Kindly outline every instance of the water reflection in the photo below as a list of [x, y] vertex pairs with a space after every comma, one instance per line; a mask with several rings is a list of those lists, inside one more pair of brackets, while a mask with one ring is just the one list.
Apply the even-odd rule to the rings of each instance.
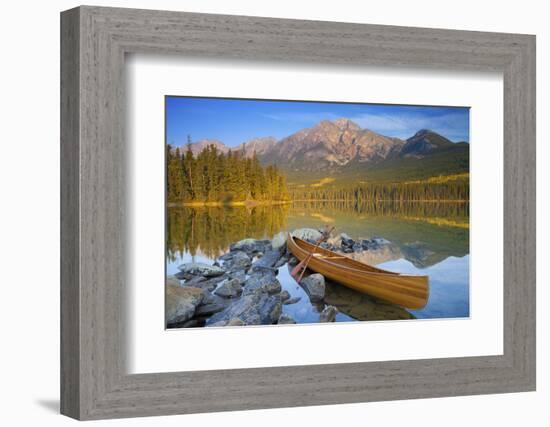
[[[356, 204], [340, 202], [296, 202], [290, 205], [243, 207], [203, 207], [199, 208], [169, 207], [167, 215], [167, 274], [175, 273], [179, 264], [193, 260], [211, 263], [228, 249], [230, 244], [248, 237], [259, 239], [270, 238], [278, 232], [304, 227], [319, 227], [328, 223], [335, 226], [339, 233], [344, 232], [355, 238], [383, 237], [392, 243], [378, 251], [369, 251], [351, 255], [362, 261], [390, 270], [404, 273], [427, 274], [430, 278], [430, 298], [427, 306], [423, 310], [409, 311], [377, 300], [337, 284], [327, 282], [325, 303], [339, 308], [338, 321], [457, 317], [469, 317], [469, 207], [467, 203], [396, 203]], [[299, 323], [317, 322], [324, 305], [312, 304], [304, 291], [289, 274], [288, 265], [279, 269], [278, 279], [293, 298], [300, 298], [298, 303], [283, 306], [283, 312], [289, 314]]]

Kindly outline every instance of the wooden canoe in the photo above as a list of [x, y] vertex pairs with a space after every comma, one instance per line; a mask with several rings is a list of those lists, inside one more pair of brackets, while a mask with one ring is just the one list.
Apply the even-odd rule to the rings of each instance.
[[[402, 274], [388, 271], [354, 260], [348, 257], [318, 246], [307, 267], [333, 281], [360, 292], [409, 309], [421, 309], [426, 305], [429, 294], [429, 283], [428, 276]], [[314, 250], [316, 246], [294, 236], [289, 235], [287, 241], [290, 252], [300, 261], [304, 260]]]

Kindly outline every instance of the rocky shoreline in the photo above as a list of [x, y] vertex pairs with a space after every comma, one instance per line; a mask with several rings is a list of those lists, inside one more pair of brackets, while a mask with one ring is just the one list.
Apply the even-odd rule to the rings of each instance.
[[[168, 328], [209, 327], [255, 325], [293, 324], [297, 321], [289, 314], [283, 312], [283, 306], [298, 303], [302, 297], [293, 297], [281, 284], [278, 278], [279, 268], [287, 265], [292, 268], [298, 261], [286, 248], [286, 233], [281, 232], [274, 236], [272, 240], [245, 239], [230, 245], [229, 252], [222, 255], [211, 265], [203, 263], [188, 263], [180, 265], [177, 274], [167, 277], [166, 286], [166, 324]], [[320, 274], [315, 273], [307, 276], [299, 284], [305, 292], [311, 303], [319, 306], [319, 315], [318, 322], [334, 322], [339, 312], [338, 308], [327, 301], [325, 278]], [[369, 251], [378, 251], [391, 243], [381, 238], [354, 240], [343, 233], [329, 239], [320, 246], [337, 252], [359, 254]], [[309, 228], [303, 228], [291, 232], [296, 236], [314, 243], [321, 235], [320, 231]]]

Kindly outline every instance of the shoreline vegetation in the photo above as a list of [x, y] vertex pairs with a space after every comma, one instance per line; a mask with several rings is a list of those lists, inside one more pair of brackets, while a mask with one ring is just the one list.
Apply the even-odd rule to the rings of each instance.
[[[251, 200], [226, 202], [218, 201], [196, 201], [168, 202], [167, 206], [170, 207], [252, 207], [260, 206], [283, 205], [298, 203], [320, 202], [324, 203], [341, 202], [346, 202], [349, 200], [343, 199], [297, 199], [295, 200], [274, 201], [260, 200]], [[438, 199], [412, 200], [396, 199], [392, 200], [388, 199], [381, 199], [379, 200], [372, 200], [371, 203], [469, 203], [469, 200], [459, 199], [455, 200], [447, 199]]]
[[255, 152], [251, 157], [237, 151], [221, 152], [212, 144], [197, 154], [193, 153], [189, 144], [184, 151], [167, 144], [167, 190], [166, 195], [168, 206], [207, 207], [278, 205], [307, 201], [312, 202], [376, 203], [380, 202], [403, 203], [426, 202], [469, 202], [469, 173], [464, 173], [435, 176], [420, 180], [411, 180], [399, 182], [373, 181], [371, 182], [339, 179], [338, 183], [331, 177], [307, 184], [289, 183], [285, 174], [277, 165], [262, 165]]

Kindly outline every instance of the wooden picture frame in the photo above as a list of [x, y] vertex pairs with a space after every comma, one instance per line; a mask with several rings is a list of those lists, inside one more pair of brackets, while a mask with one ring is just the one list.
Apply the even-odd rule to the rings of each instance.
[[[535, 390], [535, 36], [508, 34], [232, 16], [82, 6], [61, 13], [61, 413], [79, 419], [93, 419], [207, 412], [495, 393]], [[126, 53], [176, 54], [185, 56], [254, 59], [353, 66], [376, 65], [461, 70], [483, 70], [503, 72], [504, 85], [504, 320], [503, 355], [417, 360], [127, 375], [125, 368], [125, 280], [127, 276], [125, 211], [126, 169], [124, 111], [124, 62]]]

